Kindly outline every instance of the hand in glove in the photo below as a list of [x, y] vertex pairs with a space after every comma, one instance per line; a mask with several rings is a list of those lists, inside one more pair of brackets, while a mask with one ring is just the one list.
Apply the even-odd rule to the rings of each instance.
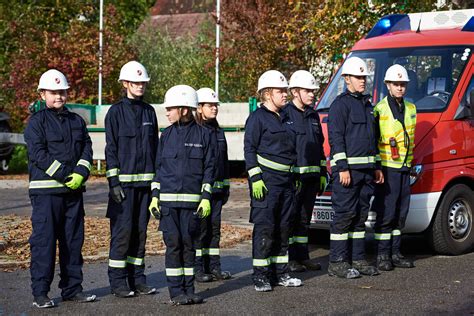
[[122, 185], [118, 185], [113, 187], [110, 189], [110, 196], [113, 200], [114, 201], [119, 204], [125, 199], [125, 194], [121, 186]]
[[320, 186], [319, 188], [318, 195], [322, 195], [325, 191], [327, 186], [327, 177], [323, 176], [320, 176]]
[[148, 208], [152, 216], [159, 220], [160, 218], [161, 220], [161, 213], [159, 207], [159, 200], [157, 197], [153, 197], [149, 206], [149, 208]]
[[71, 173], [66, 179], [65, 185], [69, 188], [73, 190], [74, 190], [78, 189], [81, 185], [84, 179], [85, 178], [81, 175], [77, 173]]
[[259, 180], [252, 183], [252, 194], [255, 199], [259, 201], [264, 200], [265, 196], [268, 191], [263, 181], [264, 180]]
[[210, 201], [207, 199], [202, 199], [198, 207], [197, 212], [199, 217], [201, 218], [205, 218], [209, 216], [211, 212], [211, 208]]

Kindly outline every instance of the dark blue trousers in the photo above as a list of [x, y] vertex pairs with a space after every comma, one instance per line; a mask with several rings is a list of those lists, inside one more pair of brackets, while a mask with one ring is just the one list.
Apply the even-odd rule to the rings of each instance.
[[332, 186], [332, 206], [335, 212], [335, 216], [330, 229], [330, 261], [333, 262], [348, 261], [348, 262], [365, 259], [365, 223], [367, 219], [370, 205], [370, 199], [374, 193], [374, 170], [370, 169], [350, 169], [351, 181], [349, 187], [343, 187], [340, 182], [339, 173], [335, 171], [332, 175], [333, 179]]
[[123, 188], [126, 197], [122, 203], [118, 204], [110, 198], [107, 211], [107, 216], [110, 220], [111, 240], [110, 244], [108, 273], [109, 277], [109, 281], [112, 288], [127, 286], [127, 278], [128, 280], [128, 286], [133, 290], [137, 284], [146, 284], [146, 277], [144, 273], [145, 267], [144, 259], [147, 234], [147, 227], [150, 215], [149, 216], [148, 206], [151, 200], [150, 187], [143, 187], [141, 188]]
[[84, 240], [84, 213], [82, 192], [52, 195], [31, 195], [32, 213], [32, 234], [29, 240], [31, 252], [31, 264], [30, 268], [33, 296], [46, 295], [50, 290], [50, 286], [54, 276], [56, 253], [56, 244], [58, 240], [59, 248], [60, 278], [59, 286], [63, 298], [69, 298], [82, 291], [83, 276], [82, 272], [83, 260], [81, 252]]
[[384, 184], [376, 186], [376, 192], [373, 204], [373, 210], [377, 213], [375, 227], [375, 239], [377, 242], [377, 253], [380, 255], [388, 255], [400, 253], [401, 231], [404, 228], [409, 209], [410, 201], [410, 179], [409, 171], [402, 171], [392, 168], [383, 168], [384, 177], [385, 179]]
[[201, 272], [208, 273], [214, 269], [220, 269], [220, 246], [219, 248], [221, 233], [221, 217], [224, 195], [220, 193], [212, 195], [211, 204], [211, 215], [201, 220], [200, 233], [196, 243], [196, 261], [195, 268], [196, 272]]
[[171, 299], [182, 294], [194, 294], [195, 290], [194, 283], [194, 276], [195, 254], [194, 244], [199, 237], [200, 225], [200, 219], [197, 215], [195, 209], [178, 208], [174, 208], [162, 206], [161, 211], [162, 217], [160, 221], [159, 230], [163, 232], [163, 238], [166, 246], [165, 263], [168, 288]]
[[291, 222], [290, 242], [289, 249], [289, 261], [301, 261], [309, 259], [308, 244], [308, 237], [309, 227], [313, 212], [314, 204], [319, 187], [319, 179], [314, 179], [310, 180], [306, 180], [302, 182], [300, 191], [295, 194], [295, 212]]
[[268, 191], [267, 195], [263, 201], [257, 201], [252, 198], [252, 205], [250, 217], [250, 222], [254, 224], [252, 240], [253, 264], [253, 279], [261, 278], [268, 279], [288, 272], [288, 249], [290, 222], [293, 213], [294, 189], [289, 181], [287, 185], [281, 186], [266, 184]]

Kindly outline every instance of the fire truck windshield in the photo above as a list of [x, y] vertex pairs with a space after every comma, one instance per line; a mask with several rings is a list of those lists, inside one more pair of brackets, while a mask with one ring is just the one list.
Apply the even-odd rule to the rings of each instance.
[[[348, 57], [356, 56], [365, 60], [367, 64], [369, 73], [365, 93], [372, 95], [373, 105], [386, 96], [388, 92], [383, 80], [387, 69], [394, 64], [400, 64], [406, 68], [410, 79], [407, 88], [406, 100], [415, 103], [418, 112], [429, 112], [442, 111], [446, 107], [460, 77], [472, 53], [473, 46], [451, 46], [447, 47], [417, 47], [361, 51], [352, 52]], [[318, 110], [328, 110], [335, 97], [346, 89], [340, 68], [318, 103]]]

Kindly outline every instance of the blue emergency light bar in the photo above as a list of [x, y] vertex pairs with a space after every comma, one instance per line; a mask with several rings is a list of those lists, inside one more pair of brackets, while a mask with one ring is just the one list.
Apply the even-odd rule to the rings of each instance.
[[365, 38], [366, 39], [383, 35], [389, 33], [397, 31], [409, 30], [411, 29], [410, 24], [410, 19], [408, 14], [394, 14], [385, 16], [378, 21], [376, 25], [372, 28]]

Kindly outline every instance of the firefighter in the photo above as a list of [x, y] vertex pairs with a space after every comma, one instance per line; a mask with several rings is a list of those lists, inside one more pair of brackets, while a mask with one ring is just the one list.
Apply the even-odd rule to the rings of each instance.
[[347, 89], [334, 100], [330, 107], [328, 120], [329, 141], [331, 149], [332, 189], [332, 205], [335, 212], [335, 216], [330, 229], [330, 261], [328, 271], [329, 275], [348, 279], [358, 277], [362, 274], [367, 275], [379, 275], [378, 270], [373, 266], [369, 265], [365, 258], [365, 222], [368, 216], [369, 202], [374, 190], [374, 183], [383, 183], [383, 174], [381, 170], [377, 144], [378, 134], [369, 95], [363, 94], [368, 74], [367, 65], [363, 60], [357, 57], [351, 57], [343, 64], [342, 73]]
[[196, 123], [193, 113], [197, 106], [197, 93], [192, 87], [185, 85], [178, 85], [169, 89], [165, 95], [164, 106], [166, 110], [166, 115], [171, 125], [164, 130], [159, 141], [157, 156], [156, 174], [152, 184], [153, 196], [149, 209], [155, 218], [160, 219], [159, 230], [163, 232], [163, 237], [166, 247], [165, 261], [167, 282], [172, 305], [198, 304], [203, 302], [203, 298], [195, 293], [194, 280], [195, 250], [194, 245], [199, 237], [201, 218], [209, 217], [211, 210], [211, 202], [212, 184], [214, 183], [215, 163], [214, 151], [216, 146], [212, 132]]
[[215, 92], [209, 88], [202, 88], [197, 91], [198, 103], [196, 114], [196, 119], [197, 123], [210, 129], [216, 139], [217, 147], [215, 152], [217, 165], [216, 174], [216, 179], [212, 188], [211, 205], [211, 215], [201, 221], [201, 230], [196, 249], [196, 257], [195, 274], [197, 282], [208, 282], [214, 280], [223, 280], [232, 278], [230, 272], [221, 270], [219, 245], [220, 241], [221, 217], [222, 208], [228, 200], [229, 196], [230, 184], [229, 175], [230, 171], [227, 150], [227, 142], [225, 137], [224, 130], [220, 128], [216, 118], [218, 113], [219, 99]]
[[314, 100], [314, 90], [318, 88], [314, 76], [306, 70], [297, 70], [290, 78], [289, 87], [292, 99], [282, 110], [283, 121], [293, 125], [297, 131], [296, 142], [297, 161], [292, 171], [298, 174], [300, 182], [295, 197], [295, 214], [293, 218], [289, 243], [289, 269], [293, 272], [302, 272], [306, 270], [321, 270], [321, 264], [310, 261], [308, 249], [308, 231], [316, 196], [324, 192], [327, 180], [326, 161], [323, 148], [324, 138], [318, 113], [312, 108]]
[[121, 68], [119, 79], [124, 88], [125, 96], [118, 102], [111, 106], [105, 118], [106, 145], [105, 152], [107, 168], [106, 173], [110, 190], [107, 212], [107, 216], [110, 220], [111, 236], [108, 273], [112, 294], [121, 298], [131, 297], [137, 294], [153, 294], [157, 289], [146, 284], [145, 267], [144, 258], [149, 214], [147, 209], [151, 199], [150, 188], [155, 168], [155, 159], [158, 135], [158, 126], [155, 111], [152, 106], [143, 101], [146, 85], [150, 79], [144, 66], [136, 61], [130, 61]]
[[280, 116], [280, 111], [286, 103], [288, 83], [285, 77], [279, 71], [269, 70], [262, 74], [258, 81], [258, 93], [262, 102], [259, 108], [249, 116], [245, 124], [244, 153], [249, 180], [249, 184], [251, 195], [251, 207], [250, 222], [254, 224], [252, 245], [253, 251], [253, 280], [256, 291], [263, 292], [272, 291], [274, 285], [291, 286], [298, 286], [302, 285], [301, 279], [293, 278], [288, 274], [288, 246], [290, 222], [293, 208], [293, 197], [294, 193], [292, 167], [296, 160], [295, 143], [295, 136], [290, 125], [283, 122]]
[[29, 240], [31, 252], [31, 264], [30, 269], [32, 284], [32, 292], [34, 297], [33, 306], [40, 308], [54, 307], [55, 303], [47, 296], [54, 276], [57, 240], [59, 249], [60, 277], [59, 287], [63, 301], [90, 302], [95, 301], [96, 295], [84, 294], [82, 286], [83, 276], [82, 272], [83, 260], [81, 252], [84, 240], [84, 219], [83, 194], [92, 164], [92, 143], [87, 131], [85, 121], [78, 115], [69, 111], [65, 106], [69, 85], [64, 74], [57, 70], [51, 68], [40, 76], [38, 88], [41, 98], [45, 101], [46, 107], [33, 114], [28, 123], [24, 135], [27, 144], [29, 177], [29, 191], [32, 207], [32, 233]]
[[414, 267], [413, 262], [405, 257], [400, 253], [401, 235], [409, 209], [410, 199], [410, 168], [413, 157], [416, 117], [416, 109], [415, 105], [405, 100], [409, 78], [406, 70], [402, 65], [395, 64], [387, 69], [384, 80], [388, 90], [389, 94], [375, 106], [374, 114], [378, 120], [380, 128], [380, 137], [378, 143], [385, 183], [377, 186], [373, 207], [377, 214], [375, 228], [375, 239], [377, 243], [377, 265], [380, 270], [387, 271], [393, 270], [393, 267], [408, 268]]

